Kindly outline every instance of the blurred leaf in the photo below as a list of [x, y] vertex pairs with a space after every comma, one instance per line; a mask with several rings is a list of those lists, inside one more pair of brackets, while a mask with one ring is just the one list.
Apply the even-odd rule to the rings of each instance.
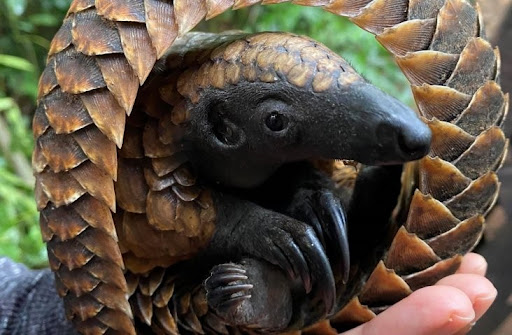
[[34, 71], [34, 67], [30, 62], [23, 58], [15, 56], [3, 54], [0, 54], [0, 66], [3, 66], [12, 68], [18, 70], [25, 71], [29, 72]]

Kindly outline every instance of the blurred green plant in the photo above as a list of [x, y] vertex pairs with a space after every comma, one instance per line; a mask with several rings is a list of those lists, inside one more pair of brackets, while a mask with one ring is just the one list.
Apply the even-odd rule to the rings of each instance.
[[[29, 121], [35, 108], [38, 78], [44, 66], [51, 39], [59, 27], [71, 0], [0, 0], [0, 222], [0, 253], [32, 267], [40, 267], [46, 265], [46, 254], [39, 231], [38, 216], [32, 191], [33, 179], [30, 167], [30, 157], [33, 144]], [[347, 20], [315, 8], [306, 8], [289, 4], [280, 4], [269, 6], [256, 6], [236, 11], [229, 11], [212, 20], [202, 23], [197, 30], [218, 32], [235, 29], [249, 32], [282, 30], [309, 36], [323, 43], [344, 57], [371, 82], [407, 103], [412, 104], [412, 100], [407, 82], [386, 51], [377, 43], [372, 35], [361, 30]]]

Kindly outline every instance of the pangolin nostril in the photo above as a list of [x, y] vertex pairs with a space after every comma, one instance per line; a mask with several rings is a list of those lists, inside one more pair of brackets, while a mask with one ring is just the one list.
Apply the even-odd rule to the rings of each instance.
[[398, 145], [400, 149], [405, 156], [410, 159], [418, 159], [424, 156], [429, 152], [431, 139], [431, 134], [427, 127], [424, 131], [419, 130], [409, 134], [402, 132], [398, 132]]

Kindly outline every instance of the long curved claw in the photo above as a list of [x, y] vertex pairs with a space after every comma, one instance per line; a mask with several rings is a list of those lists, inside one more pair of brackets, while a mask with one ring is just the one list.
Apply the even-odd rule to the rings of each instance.
[[299, 245], [307, 246], [307, 251], [304, 255], [308, 262], [313, 284], [313, 288], [311, 292], [313, 297], [318, 297], [322, 302], [322, 304], [325, 308], [323, 316], [330, 315], [335, 307], [336, 301], [336, 288], [334, 276], [328, 259], [321, 244], [316, 235], [313, 229], [309, 228], [301, 233], [294, 236], [296, 238]]
[[314, 200], [318, 205], [313, 208], [314, 213], [318, 217], [323, 229], [327, 256], [331, 259], [331, 265], [333, 268], [333, 273], [340, 276], [343, 284], [348, 282], [350, 267], [350, 255], [348, 238], [346, 217], [342, 206], [338, 198], [330, 191], [323, 190], [313, 194]]
[[343, 285], [348, 282], [350, 267], [350, 254], [347, 230], [346, 217], [342, 206], [338, 198], [329, 190], [321, 190], [319, 191], [312, 191], [297, 208], [300, 220], [312, 226], [321, 242], [330, 261], [331, 266], [336, 279], [341, 279]]

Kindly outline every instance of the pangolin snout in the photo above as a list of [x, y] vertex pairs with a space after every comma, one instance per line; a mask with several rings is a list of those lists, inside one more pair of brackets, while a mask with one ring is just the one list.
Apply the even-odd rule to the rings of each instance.
[[423, 125], [417, 129], [413, 129], [409, 131], [402, 131], [398, 133], [397, 139], [398, 147], [405, 159], [415, 160], [419, 159], [426, 155], [429, 152], [431, 140], [431, 133], [428, 127]]
[[387, 142], [391, 150], [396, 150], [396, 155], [405, 161], [410, 161], [419, 159], [425, 156], [430, 151], [431, 137], [431, 130], [422, 122], [414, 118], [407, 124], [401, 124], [397, 122], [389, 123], [384, 123], [378, 126], [377, 135], [383, 143]]

